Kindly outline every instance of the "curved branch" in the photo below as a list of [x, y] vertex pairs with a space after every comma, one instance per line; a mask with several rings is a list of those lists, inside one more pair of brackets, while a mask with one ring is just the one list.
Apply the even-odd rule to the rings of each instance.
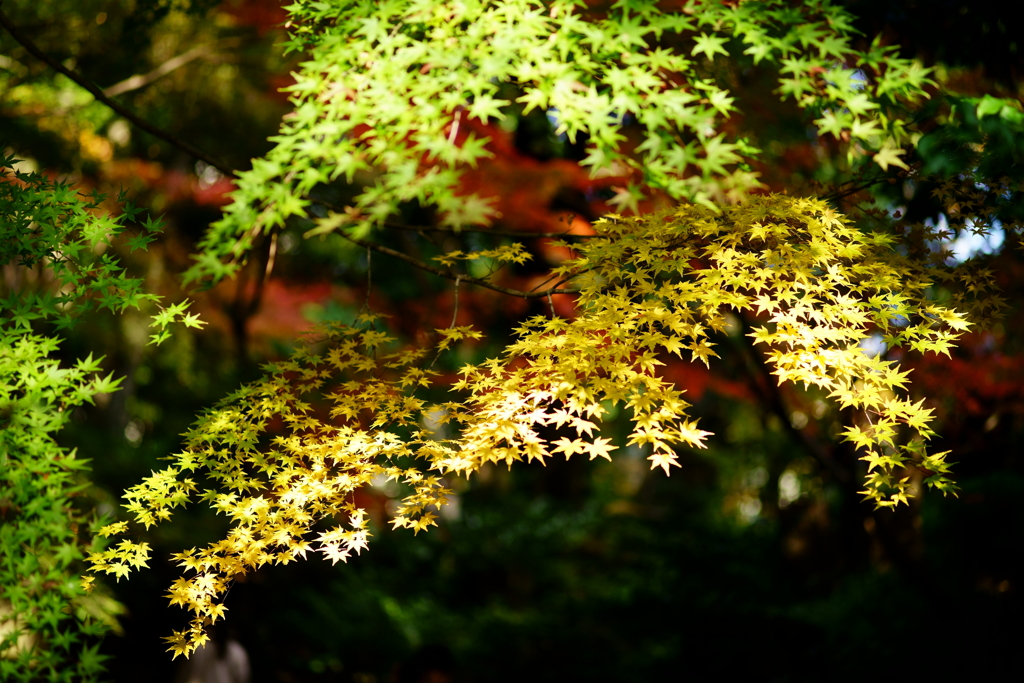
[[210, 54], [210, 45], [201, 45], [191, 49], [180, 55], [168, 60], [146, 74], [136, 74], [118, 83], [104, 89], [103, 93], [108, 97], [112, 97], [145, 87], [186, 64], [200, 57]]
[[878, 174], [867, 178], [853, 179], [847, 182], [852, 185], [844, 191], [840, 189], [841, 185], [828, 194], [819, 198], [825, 201], [837, 201], [882, 183], [888, 180], [889, 176], [885, 174]]
[[566, 278], [551, 288], [541, 291], [530, 292], [513, 289], [500, 286], [483, 279], [451, 273], [422, 262], [404, 253], [370, 241], [352, 237], [338, 231], [341, 237], [359, 246], [400, 259], [419, 269], [450, 280], [469, 283], [504, 294], [525, 298], [540, 298], [547, 297], [553, 294], [576, 294], [579, 290], [571, 289], [557, 289], [558, 285], [562, 284], [570, 278]]
[[139, 117], [106, 95], [103, 90], [72, 69], [67, 68], [47, 55], [14, 25], [6, 14], [0, 8], [0, 25], [20, 44], [32, 55], [52, 68], [70, 79], [91, 93], [95, 98], [132, 123], [137, 127], [156, 137], [161, 139], [215, 168], [227, 176], [234, 176], [235, 170], [189, 143], [159, 128]]
[[419, 232], [442, 232], [455, 234], [464, 233], [493, 234], [492, 235], [527, 239], [534, 238], [565, 238], [569, 237], [582, 238], [589, 238], [595, 235], [580, 234], [565, 232], [556, 233], [504, 230], [485, 228], [456, 228], [441, 226], [427, 227], [411, 226], [391, 221], [384, 221], [382, 225], [386, 228]]

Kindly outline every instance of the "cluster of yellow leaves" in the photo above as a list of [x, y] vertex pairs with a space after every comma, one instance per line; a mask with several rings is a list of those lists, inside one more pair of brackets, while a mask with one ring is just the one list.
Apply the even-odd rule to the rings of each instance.
[[[205, 641], [204, 625], [224, 616], [223, 596], [234, 578], [270, 563], [289, 563], [314, 551], [337, 563], [367, 546], [367, 515], [354, 503], [354, 492], [379, 477], [400, 481], [408, 488], [392, 523], [418, 532], [434, 524], [436, 508], [447, 503], [443, 476], [472, 473], [485, 464], [543, 460], [557, 454], [609, 458], [616, 447], [601, 434], [600, 422], [612, 404], [625, 404], [634, 426], [628, 442], [646, 448], [653, 467], [669, 472], [679, 447], [701, 447], [707, 435], [687, 412], [681, 392], [657, 374], [669, 354], [707, 363], [715, 354], [710, 333], [725, 329], [727, 311], [742, 311], [754, 321], [753, 334], [779, 379], [820, 387], [859, 416], [845, 434], [862, 450], [869, 469], [865, 495], [879, 505], [895, 505], [908, 497], [906, 466], [918, 466], [931, 473], [926, 482], [944, 492], [953, 490], [944, 453], [928, 454], [930, 409], [903, 396], [908, 376], [895, 363], [867, 355], [860, 344], [877, 330], [917, 351], [945, 351], [969, 324], [957, 311], [928, 299], [939, 271], [932, 262], [913, 260], [895, 248], [892, 235], [861, 231], [822, 201], [769, 195], [717, 211], [690, 205], [639, 217], [611, 216], [595, 224], [596, 233], [558, 273], [579, 285], [578, 315], [571, 320], [538, 316], [525, 322], [502, 356], [463, 369], [449, 402], [434, 406], [416, 395], [433, 381], [426, 349], [401, 349], [364, 314], [356, 327], [329, 327], [287, 361], [266, 366], [266, 376], [231, 395], [199, 419], [168, 468], [149, 477], [125, 495], [136, 521], [147, 526], [169, 518], [173, 508], [197, 497], [232, 520], [225, 539], [174, 556], [186, 574], [171, 587], [170, 601], [194, 612], [191, 626], [168, 639], [175, 654], [188, 654]], [[145, 547], [126, 542], [93, 557], [94, 570], [121, 574], [145, 560]], [[463, 326], [439, 331], [439, 349], [480, 334]], [[514, 259], [516, 249], [487, 257]]]
[[[185, 447], [165, 470], [153, 474], [125, 494], [135, 521], [147, 526], [169, 518], [173, 508], [197, 497], [232, 520], [227, 536], [203, 548], [193, 548], [173, 556], [185, 574], [170, 587], [169, 600], [193, 612], [191, 625], [167, 638], [175, 655], [190, 653], [205, 642], [205, 625], [224, 616], [223, 598], [233, 579], [269, 563], [287, 564], [313, 551], [336, 563], [365, 548], [369, 532], [365, 512], [354, 504], [353, 492], [380, 476], [403, 481], [410, 489], [392, 523], [419, 531], [434, 523], [432, 508], [444, 504], [449, 493], [441, 484], [441, 476], [418, 470], [415, 461], [434, 462], [442, 448], [416, 421], [425, 407], [409, 390], [425, 384], [430, 372], [415, 365], [424, 358], [424, 350], [378, 351], [394, 340], [374, 329], [340, 328], [325, 330], [326, 352], [321, 357], [304, 348], [288, 361], [266, 366], [266, 377], [239, 390], [201, 417], [187, 435]], [[123, 566], [147, 555], [147, 545], [125, 541], [91, 558], [94, 572], [127, 573]]]
[[465, 252], [457, 250], [447, 252], [440, 256], [434, 257], [434, 259], [446, 266], [452, 266], [458, 261], [490, 260], [501, 264], [508, 263], [523, 264], [532, 257], [522, 244], [515, 243], [508, 245], [500, 246], [494, 249]]
[[[664, 321], [672, 334], [685, 334], [687, 327], [658, 305], [631, 301], [629, 297], [608, 296], [588, 307], [585, 313], [574, 320], [533, 318], [520, 328], [518, 341], [507, 347], [505, 360], [492, 360], [478, 367], [467, 366], [455, 388], [472, 392], [460, 411], [451, 416], [461, 424], [461, 443], [452, 456], [437, 463], [442, 470], [468, 474], [488, 462], [542, 461], [555, 453], [609, 458], [614, 448], [608, 439], [594, 435], [609, 403], [624, 403], [631, 409], [635, 428], [628, 443], [650, 446], [652, 464], [666, 470], [677, 461], [674, 447], [684, 444], [700, 448], [705, 435], [684, 413], [689, 404], [682, 399], [682, 393], [656, 374], [656, 368], [664, 363], [657, 357], [654, 327]], [[697, 356], [705, 351], [699, 344], [691, 349]], [[521, 357], [529, 361], [524, 364], [514, 362]]]
[[483, 334], [473, 329], [472, 326], [459, 326], [435, 330], [441, 337], [437, 345], [439, 351], [447, 349], [454, 343], [468, 339], [481, 339]]
[[[150, 548], [147, 543], [135, 543], [125, 540], [107, 550], [91, 553], [88, 559], [93, 571], [114, 574], [118, 581], [122, 576], [126, 577], [132, 569], [147, 567]], [[127, 523], [122, 521], [104, 527], [99, 530], [98, 535], [107, 538], [127, 530]], [[88, 576], [83, 578], [83, 588], [90, 591], [93, 587], [94, 577]]]
[[[892, 345], [944, 353], [970, 324], [961, 313], [928, 299], [935, 281], [953, 279], [957, 272], [902, 255], [890, 233], [862, 232], [824, 202], [773, 195], [717, 211], [697, 206], [686, 206], [640, 217], [610, 216], [594, 225], [598, 234], [558, 274], [579, 276], [581, 315], [572, 321], [537, 318], [524, 325], [505, 359], [528, 358], [526, 366], [496, 362], [466, 369], [459, 388], [472, 390], [462, 433], [464, 448], [442, 468], [472, 472], [483, 462], [542, 459], [553, 452], [607, 455], [604, 443], [590, 439], [605, 402], [625, 402], [634, 415], [630, 444], [650, 444], [652, 465], [669, 470], [679, 445], [700, 446], [706, 434], [684, 413], [687, 405], [678, 392], [656, 375], [659, 358], [667, 352], [705, 362], [715, 354], [709, 332], [724, 330], [727, 310], [744, 311], [758, 321], [751, 336], [766, 347], [765, 356], [780, 380], [823, 388], [841, 407], [854, 409], [862, 422], [846, 433], [863, 450], [869, 473], [864, 495], [883, 507], [906, 501], [908, 477], [898, 476], [909, 462], [928, 471], [927, 483], [946, 492], [954, 490], [943, 454], [927, 454], [931, 410], [897, 395], [905, 389], [908, 376], [895, 363], [868, 355], [861, 344], [877, 331]], [[999, 304], [985, 275], [962, 274], [984, 285], [971, 292], [975, 313]], [[576, 435], [546, 443], [537, 428], [572, 428]]]

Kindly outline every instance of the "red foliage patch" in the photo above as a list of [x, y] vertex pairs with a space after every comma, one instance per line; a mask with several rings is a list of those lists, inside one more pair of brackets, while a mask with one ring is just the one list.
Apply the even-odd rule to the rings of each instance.
[[227, 2], [222, 5], [221, 10], [234, 17], [239, 24], [255, 27], [261, 36], [281, 26], [287, 19], [287, 12], [284, 8], [282, 3], [277, 0], [236, 0], [232, 2]]

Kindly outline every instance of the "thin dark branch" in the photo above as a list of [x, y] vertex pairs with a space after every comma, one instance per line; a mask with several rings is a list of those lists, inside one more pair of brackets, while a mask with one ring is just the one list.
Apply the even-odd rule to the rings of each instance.
[[340, 236], [349, 241], [362, 247], [400, 259], [412, 265], [417, 268], [444, 278], [472, 284], [504, 294], [525, 298], [539, 298], [546, 297], [552, 294], [576, 294], [579, 290], [569, 289], [557, 289], [553, 288], [537, 292], [528, 292], [500, 286], [482, 279], [451, 273], [422, 262], [404, 253], [370, 241], [352, 237], [339, 232]]
[[[545, 280], [541, 282], [530, 291], [535, 291], [539, 289], [553, 280], [557, 277], [557, 274], [553, 274]], [[557, 283], [561, 284], [561, 282]], [[557, 288], [557, 284], [555, 285]]]
[[137, 74], [104, 89], [102, 93], [108, 97], [114, 97], [146, 86], [190, 62], [205, 55], [210, 54], [210, 45], [200, 45], [164, 62], [146, 74]]
[[234, 176], [235, 170], [187, 142], [155, 126], [134, 114], [105, 94], [103, 90], [73, 70], [67, 68], [47, 55], [14, 25], [6, 14], [0, 8], [0, 25], [32, 55], [90, 92], [98, 100], [139, 128], [156, 137], [161, 139], [217, 169], [226, 176]]
[[[90, 92], [95, 98], [138, 127], [217, 169], [227, 176], [233, 176], [236, 171], [185, 141], [153, 125], [137, 116], [112, 99], [101, 89], [73, 70], [67, 68], [44, 53], [10, 21], [9, 17], [0, 8], [0, 23], [29, 53]], [[456, 279], [508, 295], [526, 298], [540, 298], [562, 293], [577, 293], [577, 290], [552, 288], [541, 291], [527, 292], [500, 286], [483, 279], [456, 275], [431, 266], [401, 252], [372, 242], [342, 235], [344, 238], [366, 248], [398, 258], [420, 269], [448, 279]], [[415, 227], [393, 222], [385, 222], [385, 227], [420, 232], [471, 232], [521, 238], [562, 237], [589, 237], [570, 233], [551, 233], [467, 228], [458, 230], [445, 227]], [[310, 198], [315, 202], [329, 209], [339, 211], [345, 210], [324, 200]], [[119, 87], [114, 85], [111, 90]], [[566, 278], [560, 284], [571, 278]]]
[[[889, 177], [885, 175], [877, 175], [866, 179], [862, 179], [860, 183], [844, 190], [837, 188], [831, 193], [830, 193], [819, 198], [826, 201], [834, 201], [845, 198], [886, 181]], [[856, 180], [851, 180], [850, 183], [856, 183]]]
[[[454, 304], [452, 321], [449, 328], [453, 330], [456, 326], [458, 314], [459, 300], [459, 288], [462, 279], [461, 276], [457, 276], [455, 280], [454, 300]], [[439, 349], [428, 369], [432, 369], [443, 352], [443, 349]]]
[[[262, 259], [262, 264], [257, 263], [254, 273], [255, 285], [252, 297], [245, 305], [241, 307], [243, 317], [247, 319], [256, 314], [260, 306], [265, 286], [269, 278], [264, 276], [269, 272], [270, 260], [274, 257], [276, 250], [275, 232], [270, 241], [266, 254]], [[239, 289], [244, 289], [242, 282], [239, 282]], [[259, 277], [262, 270], [264, 277]]]
[[[504, 230], [485, 228], [457, 228], [441, 226], [427, 227], [406, 225], [391, 221], [384, 221], [383, 226], [388, 228], [420, 232], [441, 232], [458, 234], [463, 233], [472, 233], [489, 234], [500, 236], [523, 238], [564, 238], [568, 237], [583, 238], [589, 238], [597, 235], [589, 235], [565, 232], [557, 233], [522, 231]], [[321, 203], [317, 200], [312, 200]]]
[[453, 315], [451, 325], [450, 323], [450, 328], [455, 328], [457, 321], [459, 302], [459, 286], [461, 282], [461, 277], [456, 277], [455, 283]]
[[372, 250], [368, 247], [366, 251], [367, 261], [367, 272], [366, 293], [363, 306], [360, 312], [366, 311], [370, 309], [370, 297], [372, 286]]

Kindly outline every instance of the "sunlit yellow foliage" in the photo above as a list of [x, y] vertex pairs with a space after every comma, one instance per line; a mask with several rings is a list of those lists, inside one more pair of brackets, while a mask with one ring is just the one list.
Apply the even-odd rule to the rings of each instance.
[[[985, 280], [900, 254], [890, 234], [863, 232], [822, 201], [775, 195], [718, 210], [688, 205], [638, 217], [609, 216], [595, 224], [596, 235], [577, 248], [578, 257], [555, 271], [578, 286], [578, 315], [571, 319], [539, 316], [526, 321], [501, 357], [463, 368], [447, 402], [435, 406], [417, 395], [434, 380], [431, 349], [402, 349], [365, 314], [355, 327], [326, 326], [288, 361], [265, 366], [266, 377], [240, 389], [198, 420], [170, 465], [127, 492], [128, 510], [147, 527], [169, 518], [174, 507], [199, 499], [232, 520], [225, 538], [175, 555], [185, 574], [170, 588], [170, 601], [193, 612], [192, 625], [168, 639], [175, 654], [188, 654], [205, 641], [204, 624], [224, 617], [223, 596], [233, 579], [269, 563], [286, 564], [316, 552], [336, 563], [367, 547], [367, 515], [354, 502], [353, 492], [381, 476], [409, 487], [392, 523], [418, 532], [434, 524], [436, 508], [446, 503], [445, 476], [470, 475], [486, 463], [542, 462], [555, 455], [611, 458], [618, 444], [601, 435], [601, 422], [612, 404], [625, 405], [634, 425], [627, 442], [646, 448], [652, 467], [670, 472], [680, 448], [702, 447], [709, 433], [699, 429], [682, 392], [658, 374], [669, 354], [707, 364], [715, 356], [713, 334], [726, 328], [726, 312], [739, 311], [753, 322], [752, 340], [761, 347], [778, 380], [820, 387], [853, 418], [844, 435], [861, 450], [868, 469], [864, 495], [879, 506], [893, 506], [909, 497], [907, 466], [927, 470], [926, 483], [944, 492], [954, 491], [944, 453], [928, 453], [931, 410], [906, 396], [908, 376], [896, 363], [867, 355], [860, 343], [876, 332], [915, 351], [944, 353], [970, 324], [958, 308], [985, 317], [998, 303]], [[122, 575], [144, 562], [147, 548], [126, 541], [93, 557], [94, 570]], [[972, 299], [940, 305], [929, 298], [937, 282], [973, 277]], [[438, 331], [441, 350], [480, 333], [455, 327]], [[523, 251], [510, 248], [486, 257], [515, 261]]]

